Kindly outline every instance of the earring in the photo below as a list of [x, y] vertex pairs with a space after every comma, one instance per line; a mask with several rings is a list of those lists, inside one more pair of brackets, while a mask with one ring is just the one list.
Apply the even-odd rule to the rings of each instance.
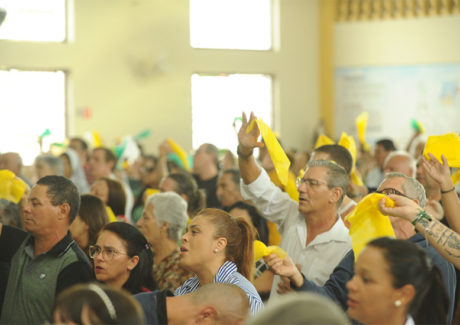
[[218, 249], [216, 247], [213, 252], [216, 253], [218, 253]]
[[396, 300], [394, 303], [395, 307], [400, 307], [402, 304], [401, 300]]

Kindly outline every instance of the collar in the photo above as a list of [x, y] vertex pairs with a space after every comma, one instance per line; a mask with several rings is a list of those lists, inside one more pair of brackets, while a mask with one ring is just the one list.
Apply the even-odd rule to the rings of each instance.
[[217, 273], [214, 278], [214, 283], [223, 282], [224, 282], [236, 272], [237, 272], [237, 268], [236, 264], [230, 261], [226, 261], [219, 269]]
[[[51, 255], [55, 257], [60, 257], [66, 253], [71, 247], [75, 242], [72, 237], [70, 233], [70, 231], [68, 231], [66, 235], [54, 246], [47, 252], [43, 254], [46, 254]], [[25, 249], [29, 254], [29, 256], [31, 252], [33, 254], [30, 256], [33, 256], [34, 248], [34, 237], [30, 235], [29, 234], [29, 238], [26, 239], [26, 244]]]
[[[309, 246], [314, 245], [326, 243], [333, 241], [336, 242], [347, 242], [351, 241], [351, 237], [348, 234], [348, 230], [345, 226], [340, 216], [337, 214], [337, 219], [333, 226], [328, 230], [322, 233], [317, 235], [313, 240], [313, 241], [309, 243]], [[303, 239], [301, 235], [302, 246], [305, 246], [306, 230], [305, 226], [304, 232]], [[304, 223], [305, 225], [305, 220]]]

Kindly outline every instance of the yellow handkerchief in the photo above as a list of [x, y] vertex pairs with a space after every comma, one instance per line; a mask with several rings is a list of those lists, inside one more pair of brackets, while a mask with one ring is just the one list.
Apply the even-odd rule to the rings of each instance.
[[352, 246], [356, 258], [368, 242], [376, 238], [386, 236], [395, 237], [394, 231], [388, 216], [383, 215], [378, 208], [378, 204], [382, 198], [386, 198], [386, 206], [394, 206], [394, 202], [383, 194], [375, 193], [371, 193], [362, 199], [353, 210], [346, 218], [350, 224], [349, 233], [352, 239]]
[[357, 116], [355, 120], [357, 130], [358, 138], [363, 148], [366, 152], [370, 150], [370, 145], [367, 143], [366, 138], [366, 132], [368, 119], [369, 115], [368, 112], [364, 112]]
[[351, 172], [351, 181], [356, 185], [361, 187], [365, 185], [364, 184], [360, 176], [356, 173], [355, 168], [355, 166], [353, 166], [353, 168]]
[[324, 145], [334, 144], [335, 142], [327, 136], [323, 134], [321, 134], [318, 138], [315, 145], [315, 149]]
[[456, 184], [460, 182], [460, 169], [458, 170], [451, 175], [452, 183], [453, 181], [454, 186], [456, 185], [458, 185]]
[[433, 154], [438, 161], [442, 162], [441, 154], [445, 156], [448, 162], [449, 167], [460, 167], [460, 138], [458, 134], [452, 133], [448, 133], [444, 135], [434, 136], [429, 136], [426, 143], [423, 154], [425, 157], [429, 159], [428, 153]]
[[27, 185], [11, 171], [6, 169], [4, 170], [0, 170], [0, 198], [10, 201], [16, 204], [20, 201], [25, 192], [27, 188]]
[[147, 198], [151, 196], [152, 195], [160, 193], [160, 190], [158, 189], [147, 188], [145, 191], [143, 199], [144, 199], [144, 203], [147, 199]]
[[267, 125], [260, 119], [253, 120], [246, 130], [246, 134], [250, 132], [254, 126], [254, 121], [257, 125], [264, 141], [269, 154], [279, 179], [282, 185], [286, 186], [288, 182], [290, 162], [284, 151], [278, 141], [276, 137], [268, 125]]
[[352, 157], [353, 165], [354, 166], [355, 165], [357, 152], [356, 144], [353, 137], [352, 136], [348, 136], [345, 132], [342, 132], [341, 137], [338, 143], [338, 145], [339, 145], [347, 149], [350, 153]]
[[282, 259], [286, 258], [288, 254], [282, 249], [278, 246], [271, 246], [267, 247], [263, 242], [256, 240], [254, 242], [254, 261], [257, 261], [262, 258], [271, 254], [275, 254], [279, 256]]
[[106, 206], [106, 211], [108, 216], [109, 222], [116, 222], [117, 220], [116, 216], [114, 214], [113, 210], [108, 206]]
[[184, 167], [187, 171], [190, 171], [189, 164], [188, 165], [187, 155], [185, 151], [176, 143], [171, 139], [167, 139], [167, 140], [172, 149], [178, 156], [182, 162]]
[[92, 146], [95, 148], [102, 147], [103, 145], [103, 143], [100, 136], [99, 132], [95, 131], [92, 131], [92, 139], [93, 141]]

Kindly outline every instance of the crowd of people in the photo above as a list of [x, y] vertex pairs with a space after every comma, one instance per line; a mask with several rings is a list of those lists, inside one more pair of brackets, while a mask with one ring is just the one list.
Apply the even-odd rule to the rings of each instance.
[[[398, 150], [392, 140], [385, 138], [376, 142], [373, 153], [360, 148], [355, 153], [340, 144], [319, 145], [308, 152], [285, 151], [291, 162], [287, 184], [278, 176], [275, 159], [252, 122], [256, 117], [243, 115], [235, 157], [230, 150], [220, 150], [211, 143], [202, 144], [195, 152], [192, 166], [178, 157], [169, 141], [162, 142], [156, 155], [144, 153], [131, 165], [119, 163], [115, 152], [105, 147], [90, 148], [85, 140], [75, 137], [61, 154], [42, 153], [36, 158], [30, 175], [24, 172], [20, 155], [12, 152], [0, 153], [0, 324], [41, 324], [46, 322], [88, 324], [177, 324], [192, 323], [233, 324], [405, 324], [448, 324], [460, 322], [457, 276], [460, 265], [460, 202], [447, 159], [423, 154], [421, 150]], [[349, 217], [357, 211], [364, 197], [375, 193], [384, 197], [374, 206], [388, 219], [395, 237], [371, 237], [364, 248], [357, 253], [351, 234]], [[286, 254], [269, 253], [255, 261], [254, 244], [256, 239], [268, 246], [279, 246]]]

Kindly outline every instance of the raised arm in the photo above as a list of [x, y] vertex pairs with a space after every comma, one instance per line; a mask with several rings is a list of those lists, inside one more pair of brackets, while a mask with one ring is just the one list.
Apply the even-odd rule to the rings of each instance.
[[439, 184], [441, 191], [441, 200], [445, 215], [450, 227], [457, 232], [460, 232], [460, 203], [453, 183], [451, 177], [447, 160], [442, 154], [442, 164], [431, 154], [429, 152], [430, 160], [425, 159], [425, 157], [422, 158], [422, 166], [426, 173], [434, 179]]
[[431, 218], [423, 209], [410, 199], [396, 195], [390, 195], [390, 197], [395, 203], [395, 207], [389, 207], [385, 206], [384, 201], [379, 202], [379, 208], [383, 214], [402, 218], [412, 223], [415, 223], [415, 227], [444, 258], [453, 264], [456, 268], [460, 268], [460, 235], [453, 230], [447, 227], [434, 218]]
[[161, 179], [169, 174], [167, 163], [168, 156], [172, 151], [172, 150], [167, 140], [164, 140], [159, 146], [159, 154], [158, 158], [157, 167], [158, 173]]
[[250, 132], [247, 132], [247, 130], [252, 121], [256, 119], [252, 111], [248, 122], [245, 112], [242, 116], [242, 125], [238, 133], [238, 146], [237, 150], [239, 167], [241, 176], [245, 184], [249, 184], [256, 180], [261, 173], [261, 169], [256, 162], [253, 153], [254, 148], [258, 147], [260, 148], [265, 145], [261, 142], [257, 142], [260, 134], [257, 124], [254, 124], [254, 126]]

